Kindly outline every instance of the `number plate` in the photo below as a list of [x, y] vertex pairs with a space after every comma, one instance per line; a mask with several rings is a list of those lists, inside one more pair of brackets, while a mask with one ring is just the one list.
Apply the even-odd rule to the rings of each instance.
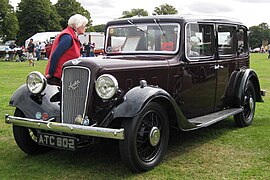
[[76, 150], [77, 146], [77, 139], [73, 137], [59, 135], [44, 133], [38, 133], [37, 136], [37, 140], [38, 144], [45, 146], [49, 146], [51, 147], [64, 149], [71, 150]]

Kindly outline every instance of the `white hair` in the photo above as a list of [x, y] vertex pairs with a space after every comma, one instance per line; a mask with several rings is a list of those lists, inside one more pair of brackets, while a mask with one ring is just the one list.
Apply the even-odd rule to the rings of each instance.
[[88, 19], [86, 17], [79, 14], [74, 14], [76, 15], [71, 16], [68, 21], [68, 25], [73, 28], [78, 28], [82, 26], [84, 26], [88, 23]]

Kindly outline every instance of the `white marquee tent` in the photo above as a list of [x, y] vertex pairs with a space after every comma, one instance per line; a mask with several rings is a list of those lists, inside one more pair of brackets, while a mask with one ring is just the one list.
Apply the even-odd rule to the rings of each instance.
[[[83, 35], [80, 35], [78, 36], [82, 44], [90, 42], [92, 43], [95, 42], [96, 48], [97, 49], [103, 49], [104, 41], [104, 33], [102, 32], [87, 32]], [[25, 47], [27, 47], [29, 42], [30, 42], [31, 37], [33, 39], [33, 43], [35, 44], [41, 42], [39, 43], [46, 42], [44, 43], [52, 42], [55, 38], [60, 32], [39, 32], [41, 33], [37, 33], [32, 36], [25, 41]]]
[[32, 36], [25, 41], [25, 47], [27, 47], [28, 43], [29, 43], [31, 38], [33, 39], [34, 44], [38, 43], [47, 42], [45, 43], [51, 42], [52, 39], [56, 39], [54, 38], [61, 32], [39, 32], [41, 33], [37, 33]]

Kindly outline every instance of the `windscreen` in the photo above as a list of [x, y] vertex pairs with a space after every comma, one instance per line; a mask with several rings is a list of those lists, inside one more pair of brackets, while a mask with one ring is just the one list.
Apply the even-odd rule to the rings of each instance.
[[176, 23], [168, 23], [138, 24], [131, 22], [127, 25], [118, 26], [114, 26], [108, 27], [107, 31], [106, 46], [105, 50], [107, 54], [117, 54], [134, 53], [138, 54], [147, 53], [153, 53], [172, 54], [176, 53], [179, 47], [180, 31], [180, 25]]

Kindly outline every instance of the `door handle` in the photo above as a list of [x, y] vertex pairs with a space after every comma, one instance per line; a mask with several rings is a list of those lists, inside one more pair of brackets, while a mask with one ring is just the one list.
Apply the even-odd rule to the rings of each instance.
[[209, 67], [215, 70], [222, 69], [225, 67], [221, 65], [213, 65], [215, 66], [211, 66]]
[[215, 70], [219, 69], [219, 65], [213, 65], [215, 66], [210, 66], [210, 68]]

